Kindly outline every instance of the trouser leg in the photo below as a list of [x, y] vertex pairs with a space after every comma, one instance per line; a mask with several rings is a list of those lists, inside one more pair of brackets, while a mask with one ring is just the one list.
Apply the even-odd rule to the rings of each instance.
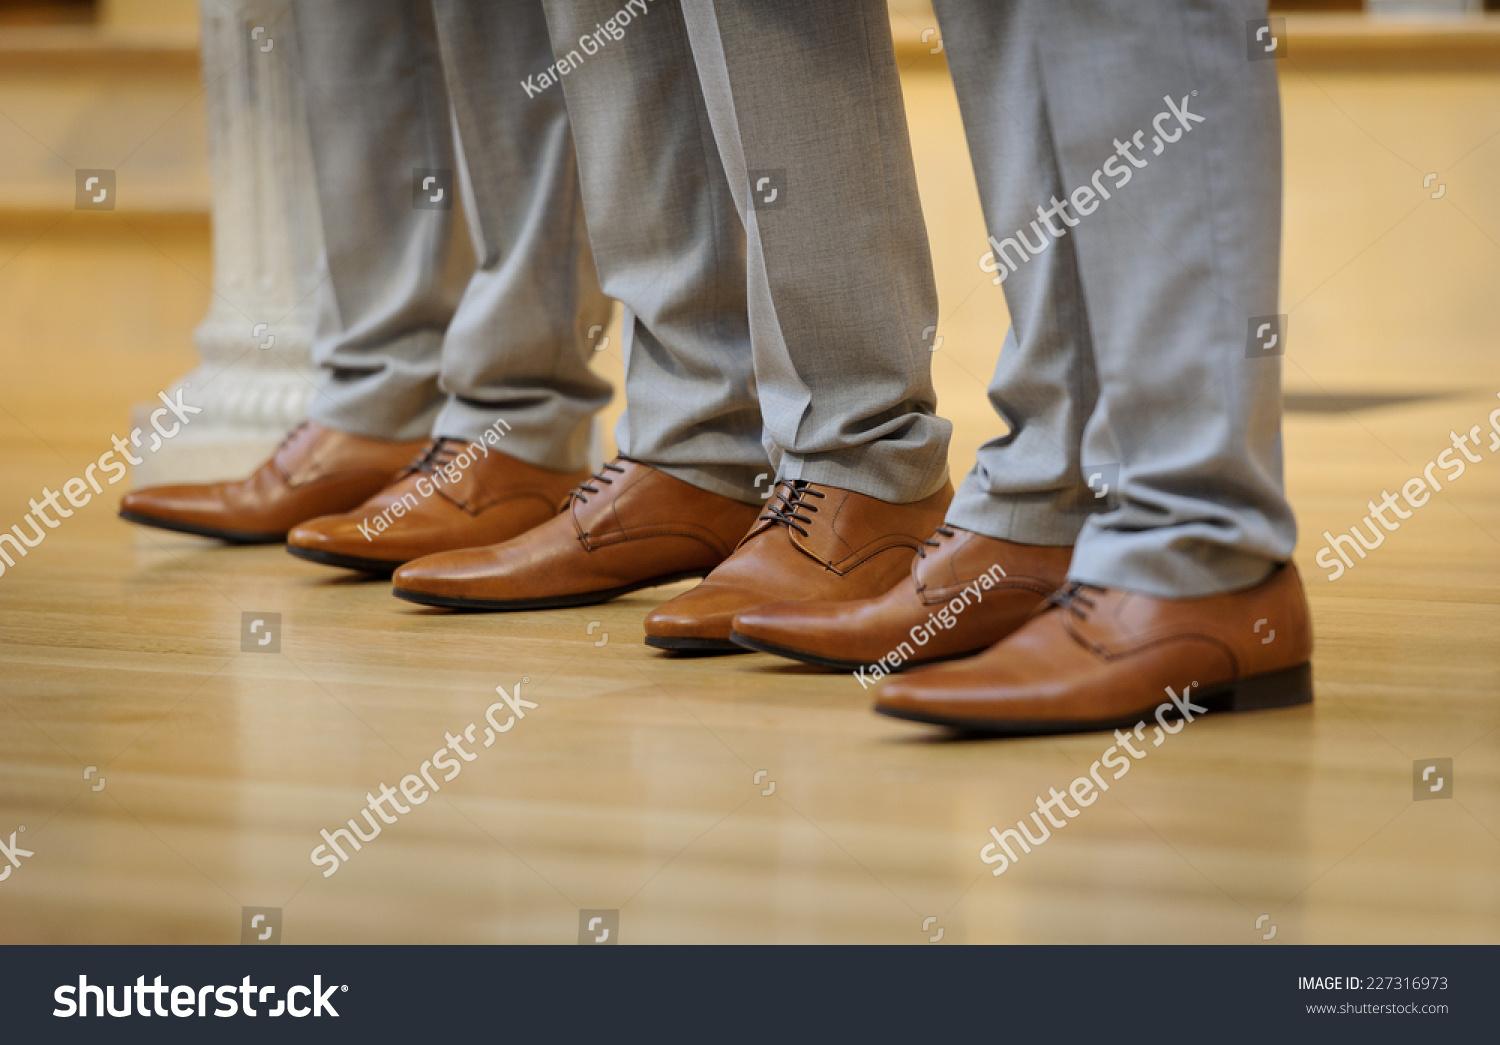
[[[1084, 427], [1096, 407], [1097, 383], [1088, 316], [1079, 273], [1075, 237], [1065, 236], [1014, 270], [997, 259], [994, 281], [1003, 290], [1012, 320], [988, 392], [989, 401], [1008, 431], [982, 445], [950, 508], [947, 521], [959, 527], [1023, 544], [1071, 545], [1098, 503], [1085, 483], [1080, 456]], [[1023, 230], [1032, 244], [1051, 242], [1035, 211], [1067, 194], [1053, 144], [1037, 39], [1043, 27], [1036, 4], [939, 0], [937, 5], [986, 223], [1002, 259], [1025, 257], [1015, 230]]]
[[[1082, 434], [1078, 457], [1087, 472], [1117, 464], [1117, 483], [1105, 510], [1090, 515], [1080, 530], [1071, 571], [1075, 579], [1168, 597], [1207, 595], [1253, 585], [1291, 555], [1296, 529], [1283, 489], [1280, 423], [1280, 356], [1255, 354], [1248, 343], [1252, 318], [1276, 314], [1280, 219], [1280, 126], [1274, 63], [1247, 61], [1245, 22], [1264, 13], [1264, 3], [1217, 0], [1189, 5], [1027, 0], [997, 8], [971, 0], [941, 0], [939, 7], [957, 84], [983, 82], [975, 64], [992, 59], [965, 47], [965, 26], [1007, 13], [1027, 24], [1055, 160], [1076, 227], [1057, 215], [1039, 254], [1015, 260], [1007, 284], [1072, 238], [1099, 392]], [[1009, 491], [1002, 482], [991, 493], [996, 518], [1003, 516]], [[994, 236], [1035, 236], [1035, 230], [1007, 222]], [[971, 140], [995, 132], [970, 126]]]
[[453, 251], [451, 210], [414, 207], [414, 170], [454, 170], [449, 111], [430, 5], [426, 0], [297, 0], [295, 6], [325, 251], [323, 280], [319, 284], [313, 360], [322, 373], [310, 417], [330, 427], [370, 437], [405, 440], [427, 436], [444, 399], [438, 387], [441, 344], [466, 273]]
[[755, 479], [771, 470], [763, 449], [747, 314], [744, 235], [714, 141], [681, 10], [676, 0], [656, 0], [624, 26], [611, 20], [622, 7], [617, 0], [545, 0], [555, 59], [541, 64], [515, 89], [525, 96], [564, 90], [571, 120], [591, 244], [604, 292], [623, 304], [626, 409], [615, 432], [620, 452], [709, 491], [751, 502], [759, 500]]
[[445, 334], [440, 385], [450, 398], [435, 423], [433, 435], [476, 439], [500, 418], [506, 425], [505, 452], [542, 467], [571, 471], [587, 464], [592, 417], [610, 400], [611, 387], [589, 368], [594, 346], [609, 322], [612, 305], [600, 291], [585, 228], [572, 139], [564, 100], [557, 90], [528, 98], [519, 83], [536, 66], [550, 61], [551, 49], [541, 0], [433, 0], [448, 94], [452, 101], [462, 191], [478, 262]]
[[882, 0], [853, 0], [835, 5], [808, 4], [803, 0], [684, 0], [683, 8], [718, 147], [747, 234], [750, 325], [766, 447], [781, 477], [815, 481], [902, 503], [926, 498], [946, 482], [950, 423], [936, 415], [926, 331], [936, 323], [937, 301], [886, 6]]

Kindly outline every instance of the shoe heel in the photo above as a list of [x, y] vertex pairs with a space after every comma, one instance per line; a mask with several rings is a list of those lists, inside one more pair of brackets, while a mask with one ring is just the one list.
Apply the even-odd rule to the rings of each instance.
[[1238, 712], [1290, 706], [1311, 703], [1313, 699], [1312, 675], [1310, 662], [1295, 667], [1254, 676], [1234, 683], [1228, 692], [1228, 710]]

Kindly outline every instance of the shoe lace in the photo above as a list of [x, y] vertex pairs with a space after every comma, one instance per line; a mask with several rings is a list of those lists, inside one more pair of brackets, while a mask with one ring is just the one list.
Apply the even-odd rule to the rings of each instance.
[[575, 497], [582, 503], [588, 503], [588, 498], [583, 494], [588, 493], [596, 494], [600, 493], [599, 487], [592, 485], [598, 481], [612, 486], [613, 480], [607, 473], [611, 472], [624, 474], [625, 469], [613, 462], [605, 463], [600, 471], [592, 474], [590, 478], [571, 491], [569, 495], [569, 503]]
[[435, 437], [403, 471], [402, 476], [419, 473], [432, 474], [454, 461], [468, 441], [451, 437]]
[[[939, 535], [950, 538], [955, 536], [955, 532], [950, 528], [944, 525], [938, 526], [933, 538], [926, 539], [922, 543], [926, 546], [939, 547], [941, 542], [935, 538]], [[925, 548], [918, 548], [918, 556], [924, 559], [926, 554]]]
[[780, 493], [780, 503], [771, 503], [760, 517], [761, 521], [768, 520], [777, 525], [783, 525], [807, 537], [809, 532], [798, 523], [812, 524], [812, 519], [797, 513], [804, 511], [816, 513], [819, 509], [806, 503], [805, 498], [809, 497], [826, 498], [825, 494], [811, 488], [806, 480], [789, 480], [780, 484], [783, 488]]
[[290, 431], [286, 434], [276, 448], [276, 452], [278, 452], [294, 440], [301, 431], [308, 426], [309, 421], [305, 420], [299, 423]]
[[1106, 589], [1098, 586], [1076, 581], [1070, 581], [1062, 588], [1052, 594], [1047, 600], [1049, 604], [1058, 606], [1071, 612], [1080, 619], [1087, 619], [1087, 611], [1095, 608], [1096, 604], [1085, 592], [1097, 592], [1102, 594]]

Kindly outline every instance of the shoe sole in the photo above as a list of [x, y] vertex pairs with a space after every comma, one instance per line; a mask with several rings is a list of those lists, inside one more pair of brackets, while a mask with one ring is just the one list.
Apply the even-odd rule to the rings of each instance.
[[[874, 662], [840, 660], [777, 645], [732, 631], [730, 637], [732, 642], [749, 650], [771, 654], [814, 666], [836, 671], [854, 673], [871, 668]], [[970, 656], [981, 652], [994, 642], [983, 646], [942, 657], [905, 661], [895, 670], [900, 671], [912, 668]]]
[[314, 549], [310, 549], [288, 544], [285, 550], [293, 556], [313, 563], [363, 572], [381, 576], [388, 576], [409, 560], [379, 560]]
[[233, 544], [248, 545], [285, 543], [286, 532], [272, 534], [220, 529], [161, 519], [121, 510], [117, 513], [120, 518], [133, 523], [169, 531], [212, 538]]
[[500, 600], [430, 594], [393, 586], [392, 593], [398, 598], [418, 604], [442, 608], [478, 611], [505, 612], [565, 608], [598, 604], [647, 588], [661, 586], [691, 579], [700, 579], [706, 575], [706, 571], [689, 571], [645, 580], [637, 583], [604, 590], [525, 599]]
[[704, 654], [719, 653], [742, 654], [752, 651], [729, 640], [695, 637], [670, 637], [649, 635], [644, 638], [644, 644], [650, 647], [676, 653], [691, 653]]
[[[1310, 662], [1294, 667], [1238, 680], [1192, 696], [1191, 702], [1212, 712], [1245, 712], [1309, 704], [1314, 700]], [[1016, 736], [1092, 732], [1130, 727], [1151, 716], [1152, 708], [1129, 716], [1108, 720], [1043, 722], [1002, 722], [928, 714], [912, 709], [885, 708], [877, 705], [874, 710], [888, 717], [946, 727], [965, 734], [997, 736]]]

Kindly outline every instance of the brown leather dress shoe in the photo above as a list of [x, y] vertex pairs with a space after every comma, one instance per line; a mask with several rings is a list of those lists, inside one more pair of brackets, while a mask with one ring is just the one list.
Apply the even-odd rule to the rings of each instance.
[[1198, 598], [1166, 599], [1073, 583], [1053, 596], [1052, 605], [983, 654], [953, 664], [923, 668], [881, 685], [875, 709], [890, 716], [976, 732], [1028, 734], [1134, 727], [1137, 740], [1153, 719], [1169, 732], [1167, 717], [1190, 720], [1207, 711], [1241, 711], [1311, 702], [1311, 625], [1297, 568], [1286, 563], [1258, 586], [1231, 593]]
[[908, 574], [884, 594], [862, 600], [770, 603], [736, 614], [731, 639], [741, 646], [828, 668], [853, 672], [875, 666], [874, 679], [915, 665], [977, 653], [1013, 632], [1065, 581], [1072, 547], [1022, 545], [950, 526], [940, 526], [913, 560]]
[[393, 579], [393, 595], [425, 605], [477, 610], [526, 610], [595, 604], [639, 589], [705, 575], [727, 556], [754, 520], [758, 508], [706, 491], [639, 462], [618, 458], [572, 492], [560, 514], [520, 536], [500, 544], [426, 556], [397, 569]]
[[123, 498], [118, 515], [129, 521], [169, 530], [216, 538], [233, 543], [279, 543], [293, 526], [320, 515], [351, 510], [386, 486], [422, 446], [422, 441], [393, 442], [357, 436], [305, 421], [290, 433], [268, 461], [247, 478], [239, 481], [161, 486], [132, 491]]
[[539, 468], [483, 445], [452, 438], [437, 438], [386, 488], [350, 513], [315, 518], [294, 528], [287, 538], [287, 552], [313, 562], [386, 575], [405, 563], [428, 554], [502, 542], [517, 536], [553, 517], [570, 490], [588, 477], [588, 471], [558, 472]]
[[799, 480], [779, 482], [766, 509], [732, 555], [695, 588], [667, 602], [647, 616], [645, 644], [670, 651], [745, 652], [731, 640], [735, 615], [771, 602], [862, 599], [886, 592], [907, 573], [926, 536], [940, 524], [954, 493], [951, 483], [922, 501], [899, 505], [834, 487]]

